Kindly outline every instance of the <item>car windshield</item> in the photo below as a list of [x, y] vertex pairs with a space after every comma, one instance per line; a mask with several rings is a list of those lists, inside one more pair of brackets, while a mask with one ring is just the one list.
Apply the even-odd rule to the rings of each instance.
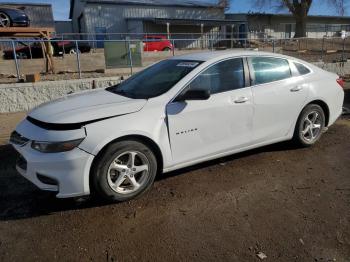
[[138, 99], [147, 99], [161, 95], [168, 91], [178, 82], [195, 68], [201, 63], [201, 61], [179, 60], [174, 60], [165, 60], [153, 65], [142, 71], [134, 75], [118, 85], [110, 87], [105, 90], [107, 90], [114, 93], [131, 98]]

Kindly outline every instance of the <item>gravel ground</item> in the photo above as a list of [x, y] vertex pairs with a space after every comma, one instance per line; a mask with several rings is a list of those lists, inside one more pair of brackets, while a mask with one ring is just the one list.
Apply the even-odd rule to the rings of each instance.
[[[314, 147], [304, 149], [296, 148], [289, 143], [280, 143], [213, 161], [164, 175], [158, 178], [153, 188], [139, 199], [119, 204], [105, 204], [92, 199], [73, 199], [63, 200], [55, 199], [53, 195], [39, 190], [17, 174], [13, 168], [16, 154], [9, 145], [0, 145], [0, 261], [46, 261], [50, 260], [83, 261], [259, 261], [258, 255], [260, 251], [268, 257], [263, 261], [350, 261], [350, 118], [342, 118], [335, 123]], [[1, 116], [1, 127], [10, 126], [3, 119], [22, 118], [23, 114]]]

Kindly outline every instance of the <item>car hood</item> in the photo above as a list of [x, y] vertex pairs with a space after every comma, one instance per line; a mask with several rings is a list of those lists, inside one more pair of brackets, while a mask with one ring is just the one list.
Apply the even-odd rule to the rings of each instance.
[[31, 111], [28, 115], [31, 118], [45, 123], [62, 124], [66, 124], [90, 122], [96, 120], [108, 118], [121, 115], [129, 114], [141, 110], [148, 100], [142, 99], [133, 99], [118, 95], [105, 90], [94, 90], [66, 96], [56, 100], [43, 104]]

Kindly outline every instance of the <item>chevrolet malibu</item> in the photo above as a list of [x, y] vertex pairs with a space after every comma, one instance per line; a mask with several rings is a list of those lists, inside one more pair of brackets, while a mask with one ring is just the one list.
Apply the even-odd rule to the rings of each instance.
[[291, 139], [301, 146], [310, 146], [320, 139], [321, 135], [341, 115], [344, 96], [342, 79], [315, 66], [295, 58], [274, 54], [248, 51], [200, 53], [176, 57], [159, 62], [136, 74], [120, 84], [103, 89], [73, 94], [40, 106], [32, 110], [11, 135], [10, 142], [20, 154], [16, 167], [19, 173], [43, 190], [56, 191], [59, 198], [88, 195], [93, 192], [111, 201], [124, 201], [136, 197], [151, 187], [156, 175], [224, 156], [262, 146]]

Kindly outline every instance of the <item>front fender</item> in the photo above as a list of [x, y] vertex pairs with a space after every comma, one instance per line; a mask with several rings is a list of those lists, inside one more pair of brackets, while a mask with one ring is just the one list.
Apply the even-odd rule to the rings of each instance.
[[171, 154], [167, 128], [165, 120], [165, 116], [158, 114], [157, 118], [154, 114], [150, 113], [143, 117], [141, 112], [131, 114], [108, 119], [93, 123], [85, 126], [87, 134], [86, 139], [78, 146], [83, 150], [95, 156], [110, 143], [118, 139], [128, 136], [138, 136], [145, 137], [155, 143], [159, 147], [163, 160], [163, 167], [166, 167], [171, 164]]

